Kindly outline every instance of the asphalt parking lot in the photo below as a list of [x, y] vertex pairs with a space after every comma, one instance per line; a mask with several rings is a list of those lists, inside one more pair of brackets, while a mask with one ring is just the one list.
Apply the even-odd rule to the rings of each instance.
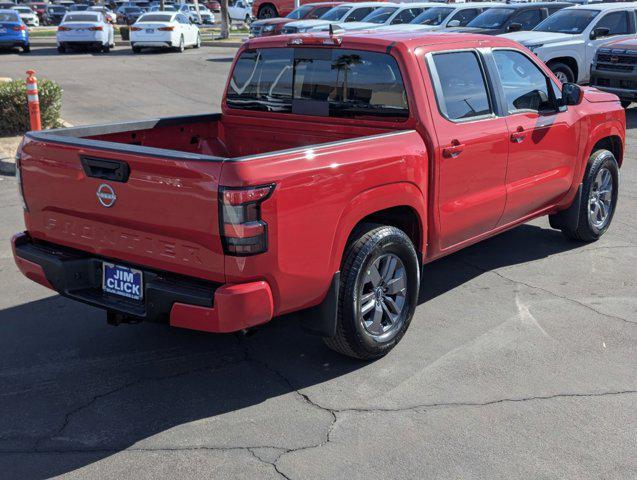
[[[102, 311], [64, 299], [22, 277], [13, 263], [8, 238], [24, 228], [14, 177], [0, 177], [0, 478], [189, 478], [390, 479], [637, 479], [637, 108], [630, 110], [627, 152], [622, 169], [619, 206], [610, 230], [597, 244], [569, 243], [542, 218], [424, 267], [422, 301], [406, 337], [387, 357], [370, 364], [339, 357], [298, 327], [298, 316], [280, 317], [250, 336], [204, 334], [148, 324], [109, 327]], [[217, 110], [234, 49], [213, 48], [138, 56], [120, 47], [110, 55], [73, 54], [61, 57], [52, 49], [35, 49], [31, 55], [0, 54], [0, 76], [21, 76], [28, 67], [63, 84], [65, 119], [75, 124], [119, 121]]]

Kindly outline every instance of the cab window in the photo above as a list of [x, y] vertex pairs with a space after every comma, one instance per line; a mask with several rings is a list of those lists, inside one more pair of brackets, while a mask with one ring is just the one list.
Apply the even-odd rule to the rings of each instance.
[[611, 12], [600, 19], [595, 28], [609, 28], [609, 35], [618, 35], [634, 33], [634, 29], [629, 27], [628, 12], [624, 11], [619, 11], [615, 12]]
[[468, 51], [461, 52], [439, 53], [432, 55], [432, 61], [435, 71], [432, 78], [440, 111], [448, 119], [454, 121], [460, 121], [491, 114], [492, 110], [482, 67], [476, 53]]
[[506, 100], [508, 113], [530, 110], [539, 112], [553, 109], [554, 103], [551, 99], [554, 93], [549, 91], [549, 80], [539, 68], [528, 58], [520, 52], [509, 50], [494, 50], [493, 55]]

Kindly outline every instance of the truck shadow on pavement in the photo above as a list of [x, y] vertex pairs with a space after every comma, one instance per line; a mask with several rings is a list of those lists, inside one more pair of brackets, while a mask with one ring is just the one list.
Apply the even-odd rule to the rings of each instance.
[[[0, 470], [5, 478], [43, 479], [70, 472], [112, 456], [148, 452], [229, 449], [249, 452], [248, 447], [274, 447], [287, 450], [323, 442], [332, 414], [297, 392], [301, 389], [314, 386], [374, 365], [338, 356], [325, 348], [320, 338], [303, 333], [293, 315], [276, 319], [253, 335], [211, 335], [150, 324], [107, 327], [104, 312], [55, 296], [0, 311]], [[577, 247], [555, 231], [525, 225], [424, 267], [422, 301], [444, 294], [475, 277], [496, 268], [536, 260]], [[315, 431], [317, 438], [306, 444], [308, 433]]]

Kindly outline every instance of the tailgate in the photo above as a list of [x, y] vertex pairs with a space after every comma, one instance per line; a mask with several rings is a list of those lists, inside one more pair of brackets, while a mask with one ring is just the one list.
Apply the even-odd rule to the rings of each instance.
[[24, 193], [28, 209], [25, 218], [27, 229], [33, 238], [81, 250], [128, 264], [148, 267], [218, 282], [224, 282], [223, 252], [219, 232], [218, 209], [218, 183], [223, 161], [203, 161], [165, 158], [36, 141], [27, 138], [24, 142], [20, 161]]

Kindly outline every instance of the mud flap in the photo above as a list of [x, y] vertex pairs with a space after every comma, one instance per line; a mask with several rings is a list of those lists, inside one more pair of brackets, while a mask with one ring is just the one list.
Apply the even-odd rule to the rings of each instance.
[[567, 229], [571, 231], [577, 230], [579, 222], [579, 214], [581, 206], [582, 196], [582, 184], [580, 184], [572, 203], [568, 208], [557, 213], [549, 216], [549, 222], [551, 227], [557, 229]]
[[317, 306], [299, 312], [302, 327], [307, 331], [312, 334], [328, 337], [332, 337], [336, 335], [336, 328], [339, 290], [340, 286], [340, 271], [335, 273], [331, 282], [330, 287], [324, 300]]

